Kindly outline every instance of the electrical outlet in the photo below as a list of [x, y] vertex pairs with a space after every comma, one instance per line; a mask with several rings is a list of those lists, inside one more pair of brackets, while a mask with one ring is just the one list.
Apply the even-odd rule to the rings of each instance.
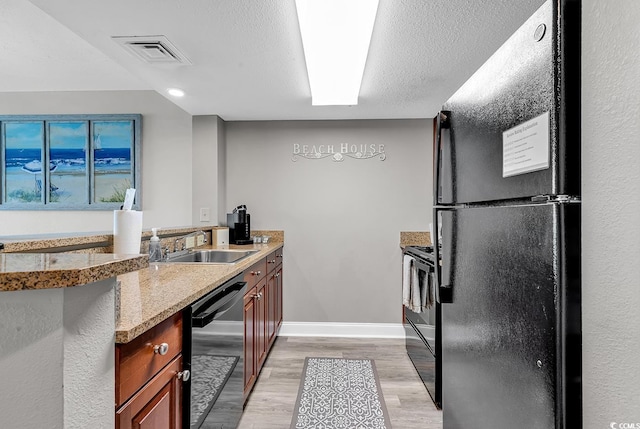
[[204, 236], [200, 235], [199, 234], [196, 238], [196, 246], [200, 246], [204, 244]]
[[203, 222], [209, 222], [210, 220], [210, 209], [208, 208], [200, 208], [200, 221]]
[[185, 245], [187, 249], [195, 247], [195, 237], [187, 237], [185, 241]]

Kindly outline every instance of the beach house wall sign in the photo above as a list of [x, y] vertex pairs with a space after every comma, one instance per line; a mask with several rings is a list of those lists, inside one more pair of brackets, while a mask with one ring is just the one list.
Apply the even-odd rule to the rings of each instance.
[[111, 210], [120, 208], [127, 188], [136, 187], [135, 209], [140, 210], [141, 192], [140, 156], [141, 150], [141, 114], [122, 114], [102, 115], [18, 115], [0, 116], [0, 210]]
[[296, 162], [299, 158], [310, 159], [320, 159], [329, 158], [335, 162], [343, 162], [346, 158], [359, 159], [369, 159], [376, 158], [383, 162], [386, 158], [385, 148], [384, 144], [351, 144], [347, 143], [314, 145], [294, 143], [292, 153], [292, 161]]

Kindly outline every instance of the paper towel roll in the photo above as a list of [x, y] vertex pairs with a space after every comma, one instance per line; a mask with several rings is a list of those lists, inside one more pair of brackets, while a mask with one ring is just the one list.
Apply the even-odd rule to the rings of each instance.
[[116, 210], [114, 213], [114, 225], [113, 229], [114, 245], [113, 252], [123, 254], [139, 254], [141, 245], [142, 221], [142, 211], [136, 211]]

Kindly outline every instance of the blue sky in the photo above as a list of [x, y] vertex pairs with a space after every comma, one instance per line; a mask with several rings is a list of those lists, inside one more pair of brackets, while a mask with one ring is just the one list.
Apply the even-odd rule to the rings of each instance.
[[[24, 123], [6, 123], [6, 148], [11, 149], [38, 149], [43, 147], [43, 126], [41, 122], [28, 122]], [[61, 149], [84, 149], [87, 136], [87, 122], [49, 122], [50, 131], [51, 147]], [[115, 121], [94, 121], [94, 136], [100, 135], [101, 148], [130, 148], [132, 140], [132, 123], [128, 121], [119, 122]]]
[[43, 147], [43, 123], [6, 123], [6, 149], [38, 149]]

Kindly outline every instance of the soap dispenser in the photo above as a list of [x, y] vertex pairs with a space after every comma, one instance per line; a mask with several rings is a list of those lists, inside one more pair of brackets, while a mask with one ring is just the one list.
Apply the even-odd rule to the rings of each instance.
[[149, 250], [149, 262], [157, 262], [162, 260], [162, 251], [159, 238], [157, 235], [157, 228], [152, 228], [153, 235], [150, 239]]

